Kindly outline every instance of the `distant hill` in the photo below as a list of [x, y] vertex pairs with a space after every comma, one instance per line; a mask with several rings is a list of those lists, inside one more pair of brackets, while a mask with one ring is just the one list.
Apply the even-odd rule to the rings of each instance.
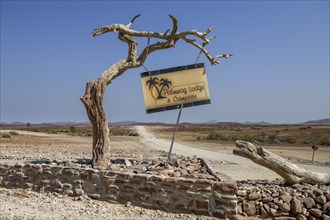
[[319, 124], [324, 125], [329, 125], [330, 123], [330, 118], [326, 118], [328, 119], [313, 120], [304, 122], [305, 123], [301, 123], [301, 124], [306, 125], [321, 125]]
[[268, 122], [262, 121], [258, 122], [246, 122], [243, 124], [252, 125], [271, 125], [273, 124]]
[[[216, 120], [211, 120], [199, 123], [184, 122], [180, 122], [180, 125], [238, 125], [277, 125], [267, 122], [263, 121], [257, 122], [220, 122]], [[31, 126], [75, 126], [90, 125], [90, 122], [45, 122], [41, 123], [31, 123]], [[120, 121], [116, 122], [109, 122], [109, 125], [163, 125], [173, 125], [174, 123], [152, 122], [130, 121]], [[295, 125], [330, 125], [330, 118], [325, 118], [327, 119], [313, 120], [308, 121], [301, 123], [295, 123]], [[0, 122], [0, 125], [7, 126], [25, 126], [28, 124], [24, 122], [14, 122], [8, 123], [4, 122]]]

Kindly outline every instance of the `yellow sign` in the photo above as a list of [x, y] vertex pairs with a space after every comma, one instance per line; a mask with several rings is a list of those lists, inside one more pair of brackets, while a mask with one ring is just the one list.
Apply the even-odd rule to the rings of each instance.
[[210, 104], [210, 95], [204, 65], [205, 64], [202, 63], [196, 64], [184, 66], [141, 73], [141, 79], [146, 109], [147, 113], [151, 113], [179, 108], [183, 103], [183, 107], [188, 107], [206, 104]]

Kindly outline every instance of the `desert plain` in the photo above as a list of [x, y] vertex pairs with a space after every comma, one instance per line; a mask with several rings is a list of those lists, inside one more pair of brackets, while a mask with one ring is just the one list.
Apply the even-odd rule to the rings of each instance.
[[[232, 154], [237, 139], [253, 142], [301, 166], [320, 172], [330, 172], [330, 125], [247, 125], [230, 123], [226, 124], [199, 125], [191, 124], [181, 124], [178, 129], [172, 156], [179, 155], [202, 158], [208, 160], [215, 170], [236, 180], [261, 179], [274, 180], [280, 178], [277, 174], [246, 159]], [[214, 219], [210, 217], [191, 214], [176, 214], [134, 207], [129, 204], [123, 205], [91, 200], [87, 198], [75, 201], [68, 197], [59, 197], [49, 194], [40, 194], [29, 191], [0, 188], [0, 219], [73, 219], [78, 215], [83, 219], [98, 219], [102, 218], [113, 219]], [[0, 157], [1, 163], [12, 164], [28, 161], [46, 160], [51, 161], [67, 161], [81, 159], [90, 159], [92, 155], [92, 130], [90, 125], [2, 125], [0, 139]], [[133, 158], [140, 160], [157, 157], [162, 159], [167, 157], [174, 128], [174, 125], [159, 124], [117, 125], [110, 126], [111, 144], [111, 158]], [[313, 146], [317, 148], [313, 153]]]

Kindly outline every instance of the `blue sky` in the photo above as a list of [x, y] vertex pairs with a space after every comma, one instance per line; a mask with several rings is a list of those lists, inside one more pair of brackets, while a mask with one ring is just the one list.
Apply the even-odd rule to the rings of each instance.
[[[85, 109], [79, 98], [84, 92], [86, 82], [92, 79], [96, 80], [105, 69], [126, 56], [127, 46], [118, 40], [116, 35], [111, 33], [94, 38], [90, 34], [94, 28], [115, 23], [128, 23], [134, 15], [142, 13], [131, 29], [163, 32], [172, 26], [168, 13], [175, 15], [179, 22], [179, 31], [194, 29], [204, 31], [211, 26], [216, 27], [212, 33], [218, 36], [207, 48], [212, 55], [224, 53], [235, 53], [233, 57], [213, 67], [203, 55], [199, 62], [205, 62], [211, 96], [211, 104], [183, 110], [181, 121], [200, 122], [212, 119], [220, 121], [266, 121], [276, 123], [294, 123], [314, 119], [329, 118], [329, 1], [91, 1], [1, 1], [1, 93], [0, 122], [21, 121], [25, 122], [88, 121]], [[176, 110], [146, 115], [140, 79], [140, 74], [144, 69], [140, 68], [127, 71], [106, 88], [105, 104], [109, 121], [132, 120], [150, 122], [175, 122], [178, 113]], [[175, 48], [151, 54], [145, 64], [150, 70], [166, 68], [194, 63], [199, 51], [195, 48], [183, 42], [178, 42]], [[146, 40], [141, 38], [139, 45], [140, 51], [146, 46]]]

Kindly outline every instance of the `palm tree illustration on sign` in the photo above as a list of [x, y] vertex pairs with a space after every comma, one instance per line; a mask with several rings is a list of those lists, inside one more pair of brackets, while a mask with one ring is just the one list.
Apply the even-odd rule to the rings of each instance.
[[[151, 96], [155, 99], [161, 99], [166, 98], [166, 97], [162, 95], [163, 89], [166, 88], [164, 87], [169, 88], [170, 85], [172, 85], [171, 80], [170, 82], [167, 78], [165, 79], [161, 78], [159, 82], [159, 79], [156, 77], [150, 77], [150, 79], [146, 81], [146, 86], [149, 85], [149, 89], [151, 92]], [[160, 90], [159, 88], [160, 86]], [[157, 95], [156, 93], [157, 91]]]

